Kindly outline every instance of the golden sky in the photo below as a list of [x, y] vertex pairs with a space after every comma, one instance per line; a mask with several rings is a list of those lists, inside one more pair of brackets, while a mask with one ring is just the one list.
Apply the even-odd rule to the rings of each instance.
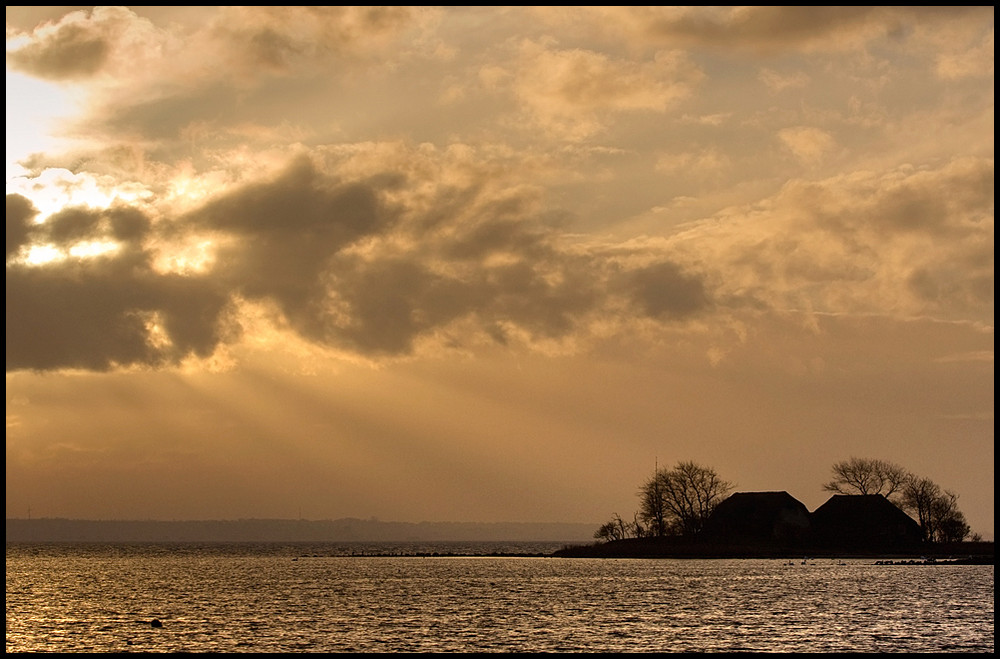
[[833, 463], [853, 457], [887, 459], [954, 492], [974, 532], [994, 537], [994, 8], [830, 7], [7, 7], [6, 416], [6, 516], [105, 519], [368, 518], [397, 521], [600, 522], [638, 510], [637, 488], [655, 467], [691, 460], [712, 467], [741, 491], [786, 490], [812, 510], [824, 502]]

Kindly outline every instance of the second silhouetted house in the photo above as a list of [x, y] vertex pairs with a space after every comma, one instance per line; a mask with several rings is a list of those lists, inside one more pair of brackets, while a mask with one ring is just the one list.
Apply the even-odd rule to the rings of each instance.
[[811, 522], [813, 541], [823, 547], [841, 549], [890, 550], [912, 547], [919, 543], [922, 536], [919, 524], [881, 494], [866, 495], [835, 495], [811, 514]]
[[781, 550], [799, 550], [813, 552], [842, 551], [887, 551], [911, 549], [921, 541], [922, 533], [916, 521], [882, 495], [835, 495], [812, 513], [799, 501], [786, 492], [737, 492], [720, 503], [706, 522], [701, 536], [703, 541], [718, 549], [766, 552]]

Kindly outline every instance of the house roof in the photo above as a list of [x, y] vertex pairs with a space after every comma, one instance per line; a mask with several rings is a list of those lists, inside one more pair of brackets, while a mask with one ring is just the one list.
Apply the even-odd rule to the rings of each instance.
[[716, 512], [741, 511], [753, 509], [758, 510], [776, 510], [792, 507], [808, 513], [807, 507], [785, 491], [764, 491], [762, 492], [739, 492], [733, 494], [716, 507]]
[[888, 521], [917, 524], [912, 518], [881, 494], [860, 495], [850, 495], [836, 494], [812, 513], [814, 519], [819, 519], [833, 521], [850, 518], [857, 519]]
[[916, 540], [921, 537], [919, 524], [903, 511], [881, 494], [863, 495], [838, 495], [832, 496], [829, 500], [814, 511], [811, 516], [812, 526], [816, 533], [828, 540], [846, 542], [891, 542]]
[[807, 530], [810, 525], [809, 512], [804, 505], [785, 491], [778, 492], [749, 492], [735, 493], [719, 504], [706, 523], [705, 530], [707, 535], [732, 539], [754, 537], [758, 538], [785, 539], [799, 536]]

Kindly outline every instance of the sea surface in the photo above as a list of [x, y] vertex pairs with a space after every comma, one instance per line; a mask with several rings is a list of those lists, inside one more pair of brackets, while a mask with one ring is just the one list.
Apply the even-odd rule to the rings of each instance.
[[994, 565], [881, 565], [870, 559], [572, 559], [547, 556], [566, 543], [240, 543], [128, 544], [8, 543], [6, 554], [6, 652], [407, 652], [896, 652], [994, 653]]

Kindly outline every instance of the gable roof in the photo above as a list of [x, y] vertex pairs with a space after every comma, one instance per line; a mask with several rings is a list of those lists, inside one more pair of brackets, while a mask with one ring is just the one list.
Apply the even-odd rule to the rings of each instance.
[[864, 495], [848, 495], [836, 494], [811, 514], [813, 532], [819, 540], [837, 545], [890, 546], [898, 546], [919, 541], [921, 537], [919, 524], [884, 496], [880, 494]]
[[784, 491], [769, 492], [749, 492], [735, 493], [719, 504], [706, 523], [704, 531], [706, 535], [731, 541], [764, 540], [787, 542], [802, 540], [808, 532], [810, 524], [810, 516], [806, 506]]
[[752, 514], [760, 516], [771, 516], [787, 509], [800, 510], [808, 514], [807, 508], [800, 502], [785, 491], [769, 491], [767, 492], [741, 492], [735, 493], [719, 504], [713, 514], [723, 516]]

